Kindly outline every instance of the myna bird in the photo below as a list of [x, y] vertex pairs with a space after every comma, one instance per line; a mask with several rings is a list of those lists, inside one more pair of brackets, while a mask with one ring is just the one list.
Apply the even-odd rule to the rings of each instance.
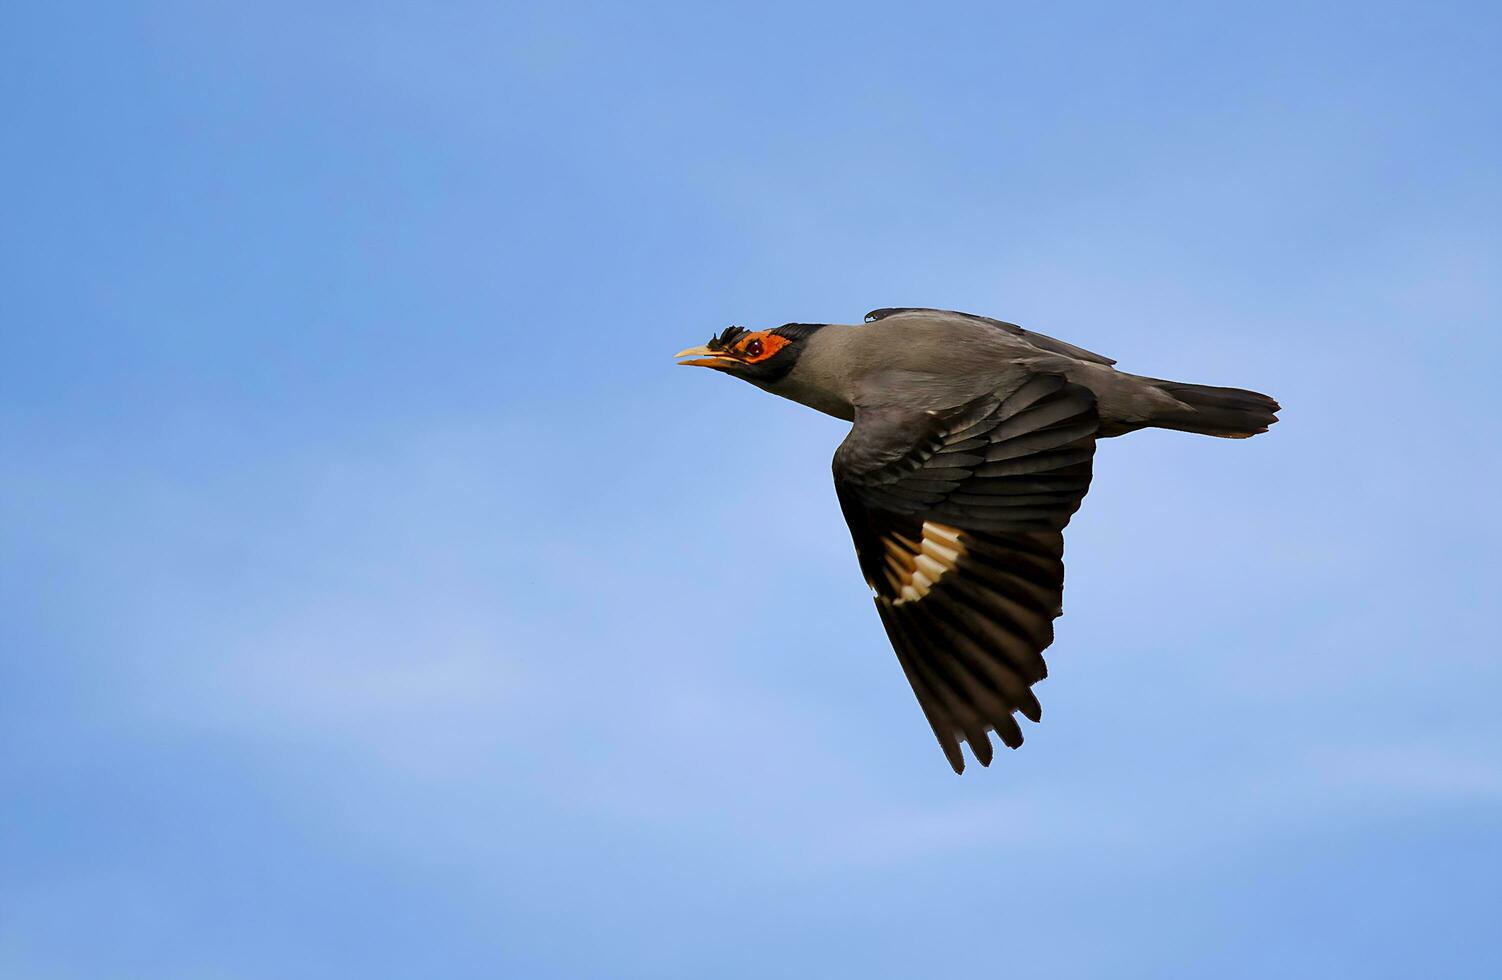
[[1063, 529], [1089, 489], [1095, 440], [1153, 427], [1240, 439], [1268, 431], [1281, 407], [1271, 397], [1248, 390], [1164, 381], [1117, 371], [1112, 359], [1006, 322], [975, 315], [923, 308], [885, 308], [867, 314], [864, 325], [791, 323], [758, 332], [735, 326], [676, 356], [685, 364], [709, 367], [854, 424], [833, 457], [835, 490], [853, 538], [860, 567], [896, 655], [954, 772], [963, 772], [962, 740], [984, 767], [993, 759], [988, 731], [1014, 749], [1024, 740], [1014, 712], [1038, 723], [1042, 710], [1030, 687], [1047, 675], [1042, 653], [1053, 640], [1053, 620], [1061, 614]]

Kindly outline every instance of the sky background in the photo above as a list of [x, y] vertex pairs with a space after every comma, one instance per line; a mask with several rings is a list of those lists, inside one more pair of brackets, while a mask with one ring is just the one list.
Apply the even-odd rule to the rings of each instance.
[[[1502, 300], [1502, 17], [1496, 4], [369, 4], [18, 3], [0, 18], [0, 930], [0, 974], [8, 978], [813, 977], [1502, 977], [1502, 760], [1498, 386]], [[1267, 390], [1287, 407], [1272, 434], [1243, 442], [1150, 431], [1101, 445], [1094, 487], [1068, 533], [1066, 609], [1025, 748], [956, 779], [944, 762], [881, 631], [834, 500], [827, 465], [845, 425], [670, 358], [728, 323], [850, 322], [890, 304], [959, 308], [1006, 318], [1108, 354], [1136, 373]]]

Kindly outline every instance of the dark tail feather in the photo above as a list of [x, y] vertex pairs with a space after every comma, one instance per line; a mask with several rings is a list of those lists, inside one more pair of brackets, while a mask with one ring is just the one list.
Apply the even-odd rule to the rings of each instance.
[[1277, 421], [1276, 414], [1281, 408], [1277, 401], [1266, 395], [1244, 389], [1208, 386], [1165, 381], [1152, 379], [1153, 385], [1179, 402], [1182, 407], [1156, 408], [1149, 424], [1158, 427], [1228, 438], [1245, 438], [1264, 432]]

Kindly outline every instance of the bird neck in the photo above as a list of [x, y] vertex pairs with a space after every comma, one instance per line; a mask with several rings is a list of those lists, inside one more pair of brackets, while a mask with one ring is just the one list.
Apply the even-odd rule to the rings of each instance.
[[808, 337], [792, 369], [776, 382], [761, 385], [765, 390], [837, 418], [852, 422], [854, 416], [854, 390], [851, 382], [849, 352], [846, 348], [856, 331], [855, 327], [829, 323]]

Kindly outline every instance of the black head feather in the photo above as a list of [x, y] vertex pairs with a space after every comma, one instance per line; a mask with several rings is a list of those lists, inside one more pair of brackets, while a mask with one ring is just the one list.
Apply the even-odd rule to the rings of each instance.
[[706, 346], [712, 351], [728, 350], [739, 336], [748, 332], [746, 328], [732, 325], [727, 327], [718, 335], [713, 335]]
[[[810, 336], [825, 324], [788, 323], [767, 332], [790, 341], [773, 355], [754, 362], [746, 361], [739, 356], [714, 365], [718, 369], [763, 386], [773, 384], [785, 377], [792, 369], [799, 356], [801, 349]], [[736, 353], [733, 347], [752, 331], [740, 326], [728, 326], [717, 335], [712, 336], [706, 346], [709, 351]]]
[[819, 323], [787, 323], [771, 331], [772, 333], [796, 342], [801, 342], [826, 325]]

